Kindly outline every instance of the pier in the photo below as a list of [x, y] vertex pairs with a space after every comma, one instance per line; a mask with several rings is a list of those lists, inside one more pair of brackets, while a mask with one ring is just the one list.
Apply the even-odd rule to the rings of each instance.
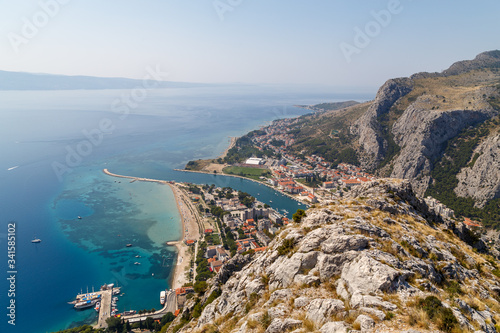
[[129, 182], [132, 183], [136, 181], [139, 181], [154, 182], [162, 184], [168, 184], [168, 181], [162, 180], [153, 179], [136, 177], [120, 175], [109, 172], [107, 168], [106, 168], [102, 171], [106, 174], [110, 176], [121, 178], [131, 179], [133, 179]]
[[98, 323], [95, 328], [107, 328], [106, 318], [107, 319], [111, 317], [111, 301], [113, 296], [113, 292], [112, 289], [110, 290], [100, 291], [101, 297], [101, 302], [99, 312]]

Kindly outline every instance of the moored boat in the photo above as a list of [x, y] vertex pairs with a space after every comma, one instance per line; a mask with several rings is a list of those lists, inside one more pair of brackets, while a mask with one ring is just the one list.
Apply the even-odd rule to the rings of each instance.
[[90, 300], [79, 302], [74, 305], [74, 308], [78, 310], [83, 309], [85, 309], [94, 306], [97, 302], [99, 300], [95, 299], [94, 300]]
[[160, 302], [163, 306], [165, 303], [166, 294], [165, 290], [162, 290], [160, 294]]

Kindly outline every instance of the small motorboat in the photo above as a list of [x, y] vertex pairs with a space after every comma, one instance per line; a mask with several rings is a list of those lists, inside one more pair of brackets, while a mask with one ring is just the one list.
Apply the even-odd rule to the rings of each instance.
[[33, 243], [41, 243], [41, 239], [35, 237], [30, 241]]
[[141, 263], [139, 262], [134, 262], [134, 265], [141, 265]]
[[132, 244], [126, 244], [126, 247], [132, 247]]

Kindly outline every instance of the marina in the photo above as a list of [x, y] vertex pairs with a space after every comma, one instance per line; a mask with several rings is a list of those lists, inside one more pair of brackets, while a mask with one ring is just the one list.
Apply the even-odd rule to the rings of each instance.
[[121, 287], [115, 287], [114, 284], [106, 284], [108, 285], [103, 285], [99, 291], [95, 291], [82, 293], [76, 295], [75, 300], [68, 302], [68, 304], [71, 304], [75, 310], [84, 310], [93, 307], [99, 313], [96, 328], [106, 328], [107, 326], [106, 320], [116, 313], [116, 302], [118, 301], [118, 297], [114, 297], [112, 296], [120, 294]]
[[160, 293], [160, 302], [163, 308], [153, 313], [139, 314], [134, 310], [125, 310], [121, 313], [118, 312], [117, 305], [119, 299], [118, 295], [122, 296], [125, 293], [121, 293], [121, 287], [115, 287], [113, 283], [107, 285], [103, 285], [99, 291], [95, 291], [77, 294], [74, 300], [67, 303], [71, 304], [75, 310], [84, 310], [92, 308], [98, 313], [98, 318], [97, 323], [93, 328], [107, 328], [107, 324], [106, 320], [112, 316], [119, 317], [132, 323], [145, 320], [147, 317], [151, 317], [155, 319], [159, 319], [168, 312], [174, 313], [177, 309], [177, 298], [174, 290], [162, 290]]

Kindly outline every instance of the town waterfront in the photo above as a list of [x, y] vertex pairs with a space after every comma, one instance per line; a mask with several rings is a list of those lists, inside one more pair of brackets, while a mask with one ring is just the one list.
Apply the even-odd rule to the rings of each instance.
[[[0, 331], [19, 332], [46, 332], [95, 321], [96, 313], [92, 310], [75, 312], [68, 303], [79, 291], [113, 282], [123, 287], [118, 307], [120, 311], [159, 308], [159, 291], [168, 288], [176, 255], [174, 248], [165, 246], [166, 241], [179, 239], [181, 232], [179, 215], [169, 186], [118, 179], [103, 174], [102, 169], [107, 168], [112, 172], [139, 177], [232, 187], [246, 192], [282, 211], [292, 213], [301, 206], [295, 201], [265, 186], [248, 180], [218, 175], [196, 174], [173, 171], [192, 159], [215, 157], [227, 147], [230, 136], [238, 136], [278, 118], [291, 117], [310, 112], [290, 105], [351, 99], [364, 100], [371, 96], [333, 96], [326, 92], [284, 94], [283, 90], [254, 87], [214, 87], [210, 88], [172, 89], [150, 91], [147, 99], [125, 115], [114, 112], [111, 106], [114, 99], [127, 92], [118, 90], [94, 91], [50, 91], [0, 92], [3, 103], [0, 107], [0, 162], [2, 229], [0, 235], [6, 233], [8, 221], [16, 221], [16, 258], [18, 271], [16, 285], [16, 327], [11, 327], [5, 319], [0, 325]], [[109, 121], [108, 131], [102, 131], [102, 136], [96, 135], [96, 130], [102, 130], [103, 119]], [[35, 236], [43, 241], [39, 245], [29, 242]], [[0, 284], [2, 290], [9, 290], [4, 278]], [[77, 159], [73, 153], [81, 151]]]

